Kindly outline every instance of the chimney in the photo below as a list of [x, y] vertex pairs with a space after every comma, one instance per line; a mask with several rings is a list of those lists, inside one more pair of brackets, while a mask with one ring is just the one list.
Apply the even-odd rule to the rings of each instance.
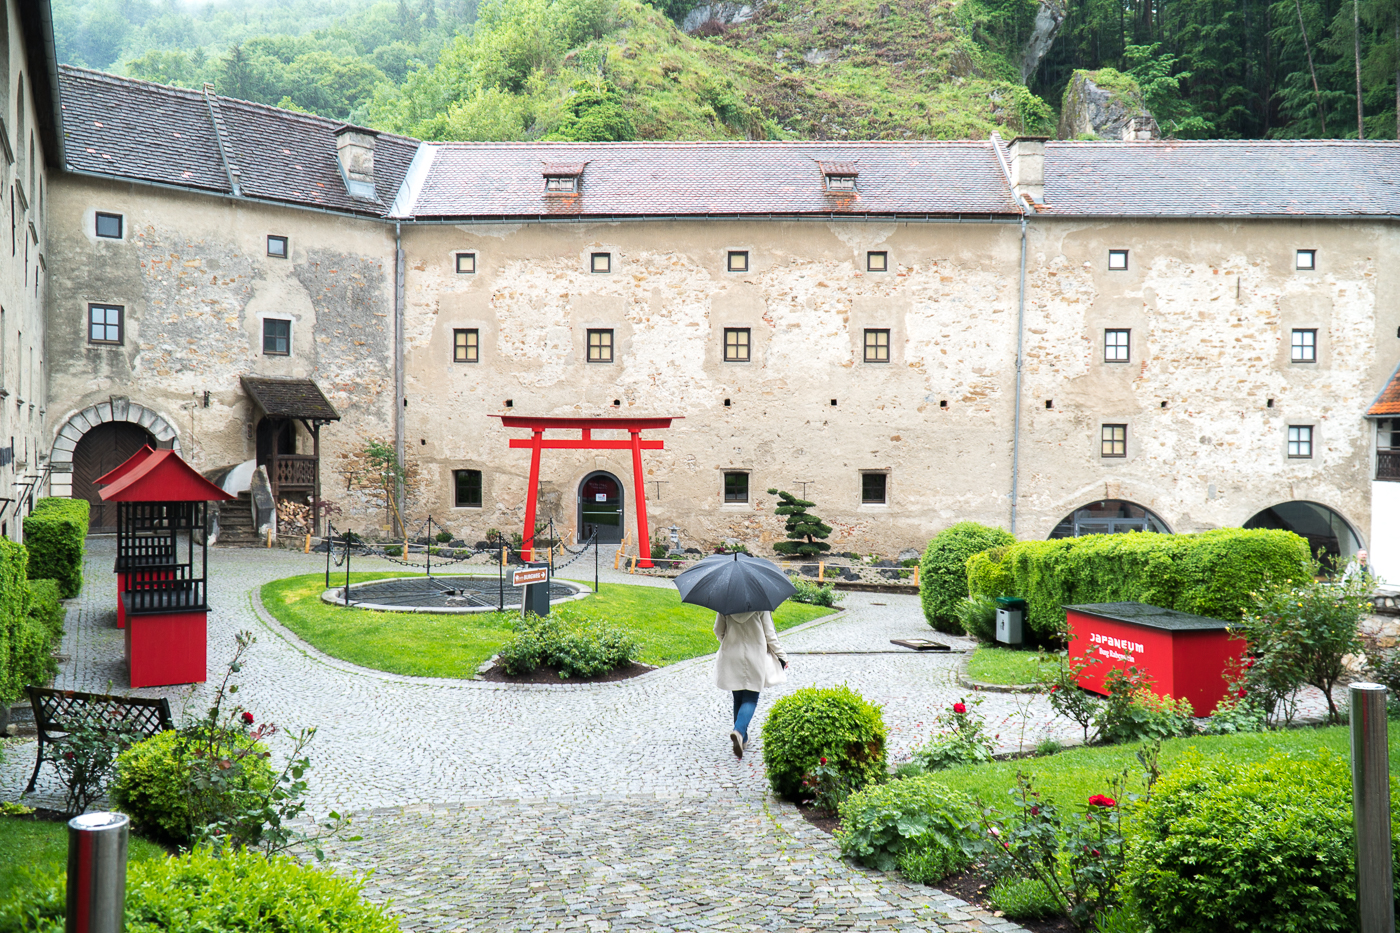
[[345, 185], [351, 197], [364, 200], [376, 200], [374, 159], [377, 131], [346, 124], [335, 130], [338, 162]]
[[1044, 161], [1046, 137], [1021, 136], [1014, 139], [1010, 145], [1010, 169], [1012, 185], [1016, 193], [1024, 197], [1033, 203], [1044, 203]]

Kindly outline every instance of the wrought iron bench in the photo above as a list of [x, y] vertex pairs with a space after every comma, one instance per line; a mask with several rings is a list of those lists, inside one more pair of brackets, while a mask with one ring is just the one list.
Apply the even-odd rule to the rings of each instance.
[[44, 761], [56, 761], [55, 747], [61, 747], [67, 736], [88, 722], [119, 722], [144, 739], [174, 727], [169, 699], [163, 698], [126, 697], [42, 688], [30, 685], [26, 688], [34, 714], [38, 738], [38, 748], [35, 767], [24, 793], [34, 792], [38, 774]]

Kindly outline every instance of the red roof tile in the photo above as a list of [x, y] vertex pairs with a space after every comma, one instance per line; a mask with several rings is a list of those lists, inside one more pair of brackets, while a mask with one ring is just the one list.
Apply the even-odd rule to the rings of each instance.
[[1386, 386], [1378, 395], [1367, 413], [1367, 417], [1400, 415], [1400, 366], [1397, 369]]

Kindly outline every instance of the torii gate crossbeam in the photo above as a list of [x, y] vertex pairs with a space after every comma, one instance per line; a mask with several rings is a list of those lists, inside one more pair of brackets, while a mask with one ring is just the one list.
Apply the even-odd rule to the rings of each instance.
[[[491, 415], [500, 419], [505, 428], [525, 428], [531, 431], [530, 439], [512, 438], [509, 443], [509, 448], [532, 450], [523, 534], [522, 560], [533, 560], [535, 523], [542, 449], [591, 450], [631, 450], [632, 454], [639, 554], [638, 567], [652, 567], [641, 451], [664, 449], [664, 441], [641, 440], [641, 431], [667, 429], [676, 417], [539, 417], [504, 415]], [[580, 439], [545, 439], [544, 432], [551, 429], [580, 430]], [[631, 437], [627, 440], [593, 439], [592, 432], [596, 430], [627, 431]]]

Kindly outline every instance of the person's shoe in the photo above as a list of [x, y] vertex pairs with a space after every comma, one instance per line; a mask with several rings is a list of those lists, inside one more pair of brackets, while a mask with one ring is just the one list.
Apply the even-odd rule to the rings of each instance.
[[741, 735], [737, 730], [733, 730], [730, 734], [731, 741], [734, 753], [737, 758], [742, 758], [743, 751], [745, 743]]

